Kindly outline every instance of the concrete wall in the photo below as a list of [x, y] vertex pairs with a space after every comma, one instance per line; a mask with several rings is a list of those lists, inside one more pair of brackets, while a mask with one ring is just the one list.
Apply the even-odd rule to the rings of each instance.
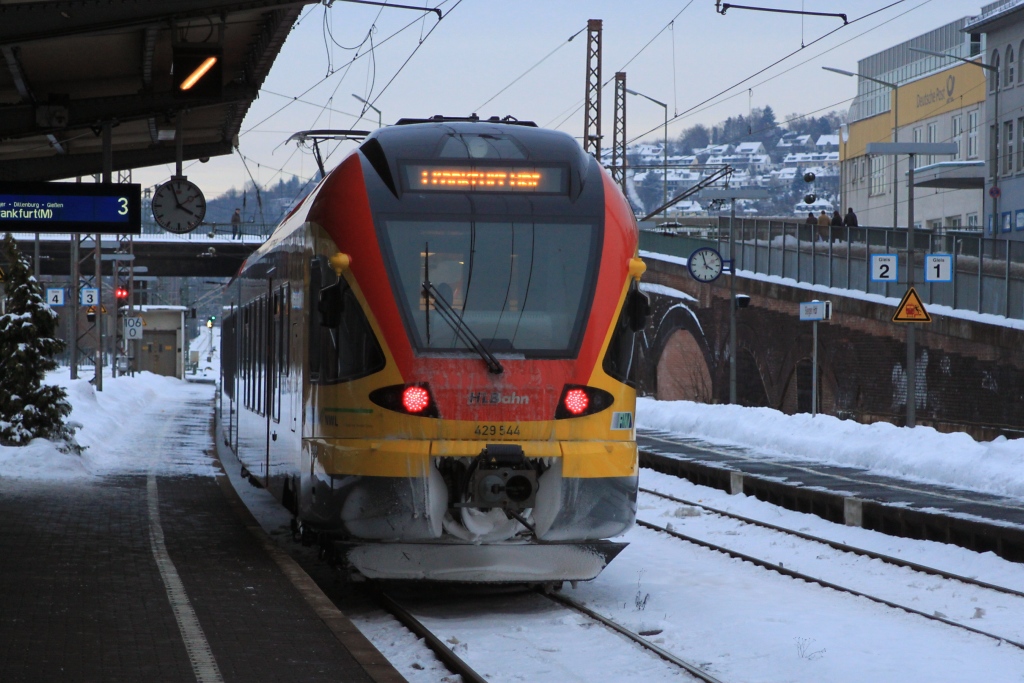
[[[978, 438], [992, 438], [999, 434], [1024, 437], [1024, 331], [931, 314], [934, 322], [917, 326], [917, 423], [946, 431], [966, 431]], [[681, 399], [725, 403], [729, 396], [729, 275], [710, 285], [694, 282], [684, 266], [648, 257], [644, 286], [651, 298], [652, 314], [638, 350], [640, 392], [663, 399]], [[890, 322], [895, 306], [830, 295], [834, 319], [819, 324], [819, 412], [868, 423], [881, 420], [903, 425], [906, 409], [906, 326]], [[736, 291], [751, 296], [750, 306], [737, 311], [737, 397], [740, 405], [772, 407], [787, 413], [809, 412], [811, 388], [812, 323], [799, 321], [798, 303], [826, 296], [792, 286], [739, 278]]]

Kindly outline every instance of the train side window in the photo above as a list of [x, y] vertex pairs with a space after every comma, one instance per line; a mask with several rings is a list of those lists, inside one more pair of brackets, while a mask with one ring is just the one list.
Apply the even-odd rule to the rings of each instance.
[[271, 418], [276, 422], [280, 422], [281, 376], [281, 350], [283, 343], [282, 336], [282, 328], [283, 316], [281, 290], [280, 288], [273, 293], [271, 314], [272, 326], [272, 337], [271, 352], [268, 358], [268, 377], [271, 383], [270, 390], [271, 394], [270, 405]]
[[231, 313], [222, 321], [221, 357], [222, 373], [222, 385], [224, 394], [234, 401], [235, 398], [235, 380], [237, 369], [235, 325], [236, 325], [236, 312], [232, 303]]
[[319, 313], [316, 309], [316, 293], [320, 291], [323, 280], [319, 261], [315, 259], [310, 263], [309, 290], [311, 295], [307, 298], [310, 304], [308, 319], [307, 337], [309, 346], [308, 352], [310, 380], [315, 383], [319, 381], [321, 369], [321, 327], [319, 317]]
[[288, 376], [290, 371], [289, 364], [290, 338], [290, 321], [291, 303], [290, 283], [285, 283], [282, 288], [280, 296], [281, 306], [281, 332], [280, 356], [279, 360], [282, 376]]
[[[326, 384], [349, 381], [375, 373], [384, 368], [385, 360], [381, 347], [351, 287], [343, 277], [324, 287], [324, 279], [337, 277], [326, 268], [327, 273], [320, 271], [318, 279], [321, 287], [313, 288], [314, 280], [311, 276], [311, 292], [320, 292], [326, 289], [330, 293], [323, 299], [326, 315], [321, 317], [319, 309], [321, 297], [316, 295], [317, 306], [310, 316], [313, 320], [310, 327], [311, 337], [319, 337], [317, 344], [319, 357], [316, 362], [320, 372], [313, 381]], [[322, 320], [330, 325], [321, 325]], [[313, 351], [311, 347], [311, 364]], [[315, 267], [314, 272], [321, 270]]]
[[632, 387], [636, 387], [633, 365], [636, 333], [643, 328], [650, 310], [648, 298], [634, 285], [627, 294], [603, 361], [603, 370], [611, 377]]

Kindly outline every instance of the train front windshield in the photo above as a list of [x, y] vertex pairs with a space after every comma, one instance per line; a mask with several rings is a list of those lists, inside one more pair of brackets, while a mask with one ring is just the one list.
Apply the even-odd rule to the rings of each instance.
[[[574, 357], [581, 341], [583, 324], [590, 307], [600, 253], [597, 223], [539, 219], [535, 216], [519, 219], [504, 216], [494, 219], [388, 218], [383, 222], [391, 281], [415, 345], [419, 351], [462, 351], [470, 348], [465, 336], [458, 333], [459, 319], [489, 351], [533, 357]], [[447, 303], [451, 315], [444, 315]]]

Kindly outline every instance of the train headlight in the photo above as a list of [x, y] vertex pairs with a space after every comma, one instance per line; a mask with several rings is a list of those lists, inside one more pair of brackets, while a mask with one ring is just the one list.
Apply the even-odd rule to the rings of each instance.
[[562, 419], [586, 416], [599, 412], [611, 406], [615, 398], [608, 392], [597, 388], [580, 385], [566, 385], [559, 400], [555, 414], [555, 419]]
[[430, 396], [428, 392], [425, 388], [418, 386], [407, 386], [402, 393], [402, 406], [410, 413], [420, 413], [430, 406]]

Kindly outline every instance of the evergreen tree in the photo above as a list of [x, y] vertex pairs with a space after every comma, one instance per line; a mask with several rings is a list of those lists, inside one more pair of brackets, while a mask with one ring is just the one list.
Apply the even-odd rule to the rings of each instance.
[[679, 144], [682, 149], [681, 154], [686, 155], [693, 154], [693, 149], [701, 149], [707, 147], [711, 140], [709, 128], [701, 124], [697, 124], [684, 130], [679, 137]]
[[31, 274], [28, 261], [9, 232], [5, 237], [0, 252], [9, 266], [5, 283], [6, 312], [0, 316], [0, 445], [22, 445], [38, 437], [60, 442], [65, 450], [78, 451], [79, 447], [74, 439], [74, 429], [64, 422], [72, 410], [63, 388], [43, 384], [45, 373], [58, 367], [53, 357], [64, 348], [64, 342], [56, 338], [57, 315], [45, 305], [39, 284]]

